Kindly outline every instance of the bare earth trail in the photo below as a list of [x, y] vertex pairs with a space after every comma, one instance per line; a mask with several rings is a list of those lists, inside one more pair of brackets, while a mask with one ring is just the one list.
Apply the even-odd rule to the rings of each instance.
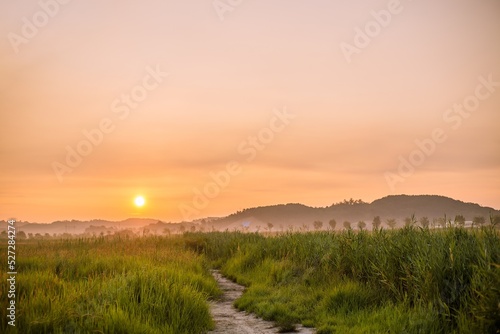
[[[211, 303], [211, 310], [212, 316], [216, 324], [215, 330], [207, 333], [216, 334], [274, 334], [279, 332], [279, 329], [271, 322], [263, 320], [252, 314], [238, 311], [233, 305], [234, 301], [242, 295], [245, 288], [240, 285], [235, 283], [224, 277], [217, 271], [213, 271], [212, 274], [217, 281], [220, 288], [224, 293], [220, 300]], [[303, 327], [298, 325], [295, 333], [306, 334], [312, 334], [315, 332], [312, 329]]]

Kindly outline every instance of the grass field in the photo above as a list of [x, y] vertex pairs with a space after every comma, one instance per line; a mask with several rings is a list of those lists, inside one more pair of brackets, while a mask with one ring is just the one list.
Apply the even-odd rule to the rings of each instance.
[[249, 234], [224, 233], [207, 235], [190, 235], [190, 243], [209, 257], [214, 265], [222, 268], [224, 274], [247, 286], [248, 290], [236, 304], [238, 308], [254, 312], [266, 319], [276, 321], [284, 330], [293, 328], [294, 322], [316, 327], [319, 333], [498, 333], [500, 329], [500, 239], [497, 231], [490, 228], [471, 230], [455, 228], [438, 231], [410, 228], [398, 230], [354, 233], [350, 231], [340, 233], [318, 232], [303, 234], [285, 234], [271, 237]]
[[[15, 329], [7, 325], [6, 311], [7, 293], [6, 275], [2, 269], [1, 300], [1, 333], [8, 328], [9, 332], [32, 333], [199, 333], [213, 326], [207, 301], [220, 293], [201, 255], [185, 249], [182, 238], [171, 239], [150, 237], [141, 239], [99, 239], [56, 241], [31, 241], [17, 244], [17, 320]], [[2, 248], [2, 260], [7, 258]]]
[[[276, 321], [283, 330], [293, 329], [293, 324], [298, 323], [317, 328], [319, 333], [497, 333], [500, 326], [500, 239], [497, 231], [490, 228], [469, 230], [454, 228], [437, 231], [409, 228], [391, 231], [333, 233], [329, 232], [289, 233], [270, 236], [232, 232], [192, 233], [174, 237], [151, 237], [131, 239], [105, 238], [39, 241], [27, 240], [17, 244], [17, 314], [15, 330], [7, 325], [7, 277], [3, 269], [0, 287], [2, 316], [0, 332], [45, 333], [203, 333], [213, 327], [207, 301], [221, 294], [209, 272], [210, 267], [220, 267], [224, 274], [247, 286], [247, 293], [235, 304], [238, 308], [254, 312], [266, 319]], [[2, 247], [2, 267], [6, 267], [6, 250]]]

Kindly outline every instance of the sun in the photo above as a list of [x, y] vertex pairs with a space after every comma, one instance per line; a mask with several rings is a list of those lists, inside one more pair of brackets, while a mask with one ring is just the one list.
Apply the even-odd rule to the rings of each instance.
[[145, 205], [146, 201], [144, 197], [142, 196], [137, 196], [134, 200], [135, 205], [138, 207], [143, 207]]

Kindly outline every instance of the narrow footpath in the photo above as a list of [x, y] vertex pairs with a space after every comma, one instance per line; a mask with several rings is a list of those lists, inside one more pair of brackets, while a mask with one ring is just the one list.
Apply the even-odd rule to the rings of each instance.
[[[221, 275], [219, 271], [213, 271], [212, 274], [217, 281], [220, 288], [223, 292], [223, 296], [218, 300], [211, 303], [211, 312], [216, 325], [215, 330], [208, 332], [212, 334], [272, 334], [279, 333], [279, 329], [271, 322], [263, 320], [251, 314], [237, 310], [233, 305], [234, 301], [243, 295], [244, 287], [229, 280]], [[295, 333], [306, 334], [314, 334], [313, 329], [308, 328], [298, 325]]]

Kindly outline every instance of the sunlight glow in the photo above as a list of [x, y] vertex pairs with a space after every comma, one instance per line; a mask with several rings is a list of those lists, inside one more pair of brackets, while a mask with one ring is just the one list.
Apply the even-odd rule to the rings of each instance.
[[144, 197], [142, 196], [137, 196], [134, 201], [134, 202], [137, 207], [141, 207], [145, 205], [145, 201], [146, 202]]

